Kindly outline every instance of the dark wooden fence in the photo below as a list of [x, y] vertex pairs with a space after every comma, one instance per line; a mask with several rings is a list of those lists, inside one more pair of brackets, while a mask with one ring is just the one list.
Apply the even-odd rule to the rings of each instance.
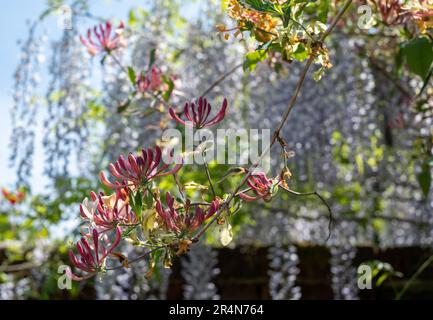
[[[268, 288], [268, 267], [267, 248], [238, 248], [236, 249], [222, 249], [218, 250], [219, 267], [222, 271], [214, 281], [218, 288], [218, 292], [222, 299], [271, 299]], [[358, 247], [356, 256], [353, 265], [356, 267], [363, 262], [375, 259], [390, 263], [394, 269], [403, 273], [404, 277], [400, 279], [396, 278], [391, 281], [387, 280], [382, 285], [371, 290], [359, 290], [359, 298], [364, 299], [394, 299], [397, 293], [404, 285], [408, 278], [415, 273], [418, 268], [432, 253], [431, 249], [415, 247], [389, 248], [381, 250], [369, 247]], [[299, 265], [300, 273], [297, 278], [297, 285], [301, 287], [302, 299], [333, 299], [334, 295], [331, 287], [330, 256], [329, 248], [322, 246], [298, 246]], [[429, 266], [411, 286], [405, 295], [404, 299], [433, 299], [433, 266]], [[182, 299], [182, 288], [183, 282], [180, 272], [180, 263], [175, 263], [168, 291], [167, 299]]]

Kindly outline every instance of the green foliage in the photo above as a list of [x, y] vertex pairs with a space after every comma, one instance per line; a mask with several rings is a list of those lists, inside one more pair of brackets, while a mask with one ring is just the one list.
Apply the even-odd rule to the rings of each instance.
[[245, 4], [257, 11], [265, 13], [269, 13], [278, 15], [282, 15], [283, 13], [281, 6], [279, 4], [275, 3], [265, 0], [241, 0], [240, 2]]
[[421, 171], [417, 176], [418, 181], [420, 186], [423, 193], [426, 198], [428, 197], [431, 186], [432, 178], [431, 174], [432, 160], [428, 161], [426, 161], [422, 164], [421, 169]]
[[425, 37], [419, 37], [413, 39], [409, 41], [403, 45], [402, 50], [403, 58], [406, 62], [410, 71], [415, 74], [420, 76], [424, 80], [426, 80], [430, 70], [433, 60], [433, 46], [432, 41]]
[[131, 83], [134, 87], [135, 87], [137, 79], [137, 78], [134, 68], [130, 66], [129, 65], [127, 69], [128, 71], [128, 76]]
[[268, 54], [266, 50], [258, 50], [256, 51], [250, 52], [246, 54], [244, 64], [243, 62], [243, 67], [244, 71], [250, 71], [250, 72], [254, 71], [258, 63], [267, 59], [268, 58]]
[[368, 265], [371, 269], [372, 270], [371, 274], [371, 278], [370, 280], [371, 282], [375, 281], [375, 286], [378, 287], [382, 285], [386, 280], [391, 279], [394, 277], [396, 277], [400, 278], [404, 275], [402, 273], [395, 270], [391, 264], [378, 260], [371, 260], [373, 261], [369, 261], [362, 263]]
[[167, 84], [168, 88], [167, 89], [163, 94], [162, 96], [164, 100], [164, 101], [168, 102], [170, 99], [172, 93], [174, 89], [174, 83], [172, 79], [171, 78], [164, 75], [163, 75], [162, 79], [165, 84]]
[[137, 192], [131, 194], [130, 199], [130, 203], [131, 207], [133, 210], [137, 215], [139, 217], [141, 216], [143, 209], [143, 196], [141, 191], [139, 190], [135, 191]]
[[327, 22], [330, 4], [330, 0], [319, 0], [321, 1], [316, 1], [317, 5], [317, 12], [318, 18], [320, 22], [325, 23]]

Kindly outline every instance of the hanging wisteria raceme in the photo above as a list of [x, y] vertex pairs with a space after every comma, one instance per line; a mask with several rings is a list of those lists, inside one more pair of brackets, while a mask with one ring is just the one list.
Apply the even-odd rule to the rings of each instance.
[[287, 248], [278, 246], [270, 247], [268, 256], [270, 261], [269, 266], [269, 289], [272, 299], [277, 300], [299, 300], [302, 294], [300, 287], [296, 285], [296, 280], [300, 271], [297, 265], [298, 265], [299, 260], [296, 247], [290, 246]]
[[[92, 153], [88, 138], [93, 130], [90, 124], [94, 121], [88, 116], [92, 98], [89, 79], [90, 75], [89, 60], [89, 55], [83, 50], [83, 46], [79, 39], [79, 31], [77, 27], [80, 20], [80, 14], [84, 14], [86, 6], [80, 0], [70, 7], [77, 13], [72, 16], [72, 29], [63, 29], [60, 39], [53, 41], [52, 46], [53, 52], [48, 70], [50, 78], [48, 89], [45, 95], [48, 106], [48, 111], [44, 119], [43, 137], [44, 155], [44, 173], [49, 177], [51, 182], [70, 176], [70, 172], [77, 169], [87, 172], [88, 155]], [[70, 159], [77, 159], [76, 163]]]
[[183, 286], [183, 298], [187, 300], [220, 300], [216, 285], [213, 281], [220, 272], [218, 265], [218, 256], [216, 250], [208, 246], [200, 244], [193, 247], [181, 260], [182, 271], [180, 271], [185, 282]]
[[[167, 292], [169, 283], [169, 279], [172, 269], [161, 268], [159, 271], [159, 278], [154, 277], [150, 278], [143, 277], [143, 271], [148, 267], [149, 261], [141, 260], [131, 265], [127, 268], [120, 270], [114, 270], [104, 276], [103, 281], [97, 281], [95, 285], [97, 299], [108, 300], [163, 300], [167, 299]], [[134, 255], [139, 254], [139, 251], [127, 244], [118, 247], [118, 250], [128, 255]]]
[[23, 278], [15, 282], [12, 275], [7, 275], [4, 283], [0, 284], [0, 300], [22, 300], [26, 299], [26, 295], [30, 290], [30, 278]]
[[356, 272], [356, 266], [353, 265], [353, 260], [356, 254], [356, 248], [349, 245], [338, 247], [331, 247], [331, 258], [330, 265], [331, 263], [332, 287], [334, 294], [334, 299], [339, 300], [358, 300], [358, 290]]
[[37, 91], [40, 83], [40, 73], [41, 65], [45, 60], [44, 50], [43, 45], [46, 41], [46, 36], [37, 36], [37, 23], [34, 23], [29, 26], [29, 32], [27, 40], [22, 44], [20, 57], [20, 61], [14, 75], [15, 85], [14, 83], [13, 108], [11, 113], [12, 117], [12, 131], [10, 145], [10, 162], [12, 166], [16, 167], [18, 185], [28, 185], [32, 173], [35, 136], [36, 117], [39, 103], [41, 102]]

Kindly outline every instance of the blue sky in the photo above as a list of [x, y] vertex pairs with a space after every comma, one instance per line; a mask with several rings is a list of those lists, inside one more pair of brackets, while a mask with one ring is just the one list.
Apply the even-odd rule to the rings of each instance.
[[0, 119], [0, 186], [4, 186], [13, 181], [13, 172], [7, 167], [8, 155], [8, 142], [11, 130], [10, 121], [10, 110], [12, 101], [11, 96], [13, 81], [12, 75], [16, 64], [18, 63], [19, 51], [17, 40], [25, 37], [27, 30], [25, 20], [34, 17], [35, 13], [42, 9], [43, 1], [31, 1], [33, 6], [29, 6], [30, 0], [22, 1], [3, 1], [0, 13], [0, 37], [1, 41], [0, 52], [0, 108], [1, 112]]
[[[17, 44], [17, 40], [26, 38], [28, 30], [26, 23], [29, 20], [34, 21], [45, 9], [46, 0], [16, 0], [12, 1], [2, 1], [0, 13], [0, 37], [1, 41], [0, 52], [0, 109], [1, 113], [0, 118], [0, 187], [10, 187], [14, 182], [15, 171], [8, 167], [8, 146], [11, 129], [11, 125], [10, 112], [12, 104], [13, 74], [16, 66], [19, 62], [20, 49]], [[92, 4], [90, 10], [93, 14], [111, 18], [125, 18], [129, 9], [138, 6], [143, 5], [144, 1], [134, 0], [99, 0], [95, 1], [88, 1]], [[39, 181], [42, 177], [42, 152], [39, 147], [36, 152], [35, 161], [38, 165], [34, 168], [33, 181]], [[54, 16], [44, 23], [43, 28], [49, 31], [48, 36], [57, 36], [60, 30], [57, 26], [57, 18]], [[39, 183], [33, 185], [35, 193], [42, 190], [43, 184]], [[38, 145], [40, 143], [40, 135], [36, 137]]]

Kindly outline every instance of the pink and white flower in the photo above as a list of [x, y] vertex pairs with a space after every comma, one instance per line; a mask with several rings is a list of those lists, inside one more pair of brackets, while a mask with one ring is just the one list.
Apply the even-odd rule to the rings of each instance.
[[96, 26], [92, 29], [88, 29], [87, 34], [87, 41], [81, 34], [80, 39], [84, 46], [86, 46], [89, 53], [93, 56], [101, 52], [111, 53], [113, 51], [126, 45], [125, 40], [123, 36], [123, 32], [125, 27], [122, 21], [112, 34], [113, 29], [111, 23], [107, 21], [105, 24], [101, 24], [98, 26]]
[[106, 244], [100, 243], [100, 233], [94, 228], [91, 233], [92, 243], [89, 243], [86, 237], [82, 237], [76, 244], [76, 248], [78, 251], [78, 256], [74, 254], [73, 250], [69, 250], [69, 256], [72, 263], [76, 268], [88, 273], [88, 275], [84, 277], [77, 276], [71, 272], [70, 275], [73, 280], [82, 280], [91, 276], [102, 270], [105, 266], [105, 261], [108, 256], [119, 245], [121, 238], [121, 230], [119, 226], [116, 230], [115, 239], [111, 244], [106, 234], [102, 238]]
[[164, 209], [159, 198], [156, 203], [156, 212], [164, 224], [167, 230], [172, 231], [178, 234], [185, 234], [189, 235], [198, 229], [203, 223], [206, 220], [213, 216], [219, 208], [220, 204], [217, 199], [213, 200], [206, 210], [204, 210], [198, 206], [196, 206], [195, 213], [191, 215], [190, 210], [191, 206], [189, 201], [182, 207], [175, 207], [175, 200], [168, 191], [166, 194], [166, 199], [167, 209]]
[[105, 196], [104, 192], [97, 196], [95, 192], [91, 192], [91, 197], [92, 201], [88, 201], [87, 197], [80, 206], [81, 217], [89, 222], [101, 233], [114, 229], [120, 224], [127, 225], [132, 225], [138, 223], [138, 220], [136, 215], [131, 209], [127, 202], [122, 199], [121, 196], [120, 191], [118, 191], [110, 196]]
[[142, 150], [142, 155], [137, 155], [129, 154], [127, 160], [121, 155], [116, 162], [109, 165], [109, 170], [112, 175], [120, 181], [113, 183], [108, 180], [104, 172], [100, 172], [100, 178], [103, 184], [112, 189], [116, 189], [128, 187], [133, 187], [137, 188], [145, 185], [152, 180], [158, 177], [166, 176], [178, 172], [182, 166], [182, 163], [176, 164], [171, 168], [171, 164], [166, 164], [162, 163], [162, 152], [160, 147], [156, 146], [155, 149], [150, 148]]
[[209, 116], [211, 112], [212, 108], [210, 104], [204, 97], [200, 97], [197, 102], [189, 102], [185, 103], [184, 110], [183, 112], [186, 118], [186, 120], [181, 119], [176, 113], [174, 109], [172, 108], [169, 109], [169, 113], [172, 119], [184, 125], [194, 127], [198, 129], [212, 126], [218, 123], [224, 119], [227, 106], [227, 99], [224, 99], [221, 107], [216, 116], [208, 120]]
[[245, 192], [238, 194], [240, 198], [248, 202], [257, 200], [262, 199], [266, 201], [270, 201], [272, 197], [273, 189], [276, 183], [275, 179], [270, 179], [266, 177], [265, 173], [260, 172], [258, 173], [253, 173], [248, 177], [247, 182], [249, 188], [253, 193], [255, 195], [250, 195]]

